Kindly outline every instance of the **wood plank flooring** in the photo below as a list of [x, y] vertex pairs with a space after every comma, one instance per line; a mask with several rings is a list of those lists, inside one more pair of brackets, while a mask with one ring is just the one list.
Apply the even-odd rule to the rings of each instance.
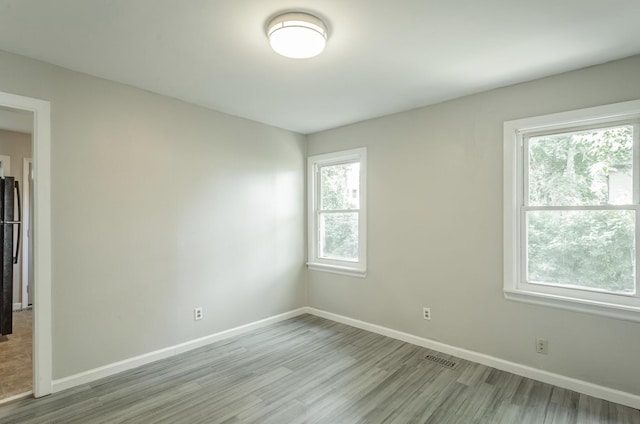
[[[44, 398], [19, 400], [0, 407], [0, 422], [4, 424], [73, 423], [259, 423], [263, 424], [316, 423], [384, 423], [477, 424], [510, 423], [560, 424], [579, 423], [640, 424], [640, 411], [448, 356], [426, 349], [310, 315], [304, 315], [271, 326]], [[452, 369], [425, 359], [430, 353], [458, 362]]]
[[0, 336], [0, 399], [8, 398], [12, 396], [28, 392], [32, 390], [32, 334], [33, 312], [31, 309], [13, 312], [13, 333], [4, 337]]

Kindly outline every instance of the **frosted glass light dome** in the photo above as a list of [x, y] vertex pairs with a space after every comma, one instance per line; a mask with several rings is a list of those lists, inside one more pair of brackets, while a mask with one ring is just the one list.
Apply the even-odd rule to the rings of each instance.
[[318, 18], [312, 15], [305, 13], [285, 13], [274, 18], [270, 21], [267, 27], [267, 33], [272, 49], [279, 54], [287, 57], [300, 59], [313, 57], [319, 55], [325, 49], [327, 38], [327, 30], [325, 24]]

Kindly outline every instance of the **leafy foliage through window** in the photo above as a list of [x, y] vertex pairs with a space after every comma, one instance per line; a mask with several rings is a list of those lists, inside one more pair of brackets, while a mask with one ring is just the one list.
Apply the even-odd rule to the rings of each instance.
[[359, 162], [343, 164], [320, 166], [320, 187], [321, 207], [319, 213], [320, 223], [320, 257], [324, 258], [351, 261], [358, 261], [358, 248], [359, 180], [360, 166]]
[[[609, 128], [599, 128], [567, 133], [533, 136], [526, 139], [528, 162], [527, 166], [528, 186], [527, 206], [538, 207], [534, 209], [526, 208], [527, 264], [527, 281], [617, 293], [635, 293], [635, 209], [633, 205], [633, 125], [622, 125]], [[622, 209], [613, 205], [630, 205], [630, 209]]]

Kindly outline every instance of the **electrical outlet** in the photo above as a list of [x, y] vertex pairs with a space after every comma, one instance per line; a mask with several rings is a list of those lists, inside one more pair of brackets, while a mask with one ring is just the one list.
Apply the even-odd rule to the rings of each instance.
[[203, 318], [203, 308], [201, 307], [196, 307], [194, 310], [194, 319], [195, 321], [200, 320]]
[[536, 341], [536, 352], [540, 354], [548, 354], [548, 341], [545, 339], [541, 338], [537, 338]]
[[423, 318], [426, 320], [431, 320], [431, 313], [430, 308], [426, 307], [423, 307]]

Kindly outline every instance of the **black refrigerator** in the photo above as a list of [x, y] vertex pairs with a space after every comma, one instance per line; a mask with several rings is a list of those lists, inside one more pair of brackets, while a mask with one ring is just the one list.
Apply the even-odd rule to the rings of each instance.
[[[18, 263], [18, 255], [20, 243], [20, 223], [21, 217], [20, 196], [18, 182], [12, 177], [2, 177], [0, 181], [0, 296], [0, 336], [12, 334], [13, 279], [13, 265]], [[15, 243], [16, 249], [14, 254], [14, 245]], [[16, 241], [14, 244], [14, 236]]]

